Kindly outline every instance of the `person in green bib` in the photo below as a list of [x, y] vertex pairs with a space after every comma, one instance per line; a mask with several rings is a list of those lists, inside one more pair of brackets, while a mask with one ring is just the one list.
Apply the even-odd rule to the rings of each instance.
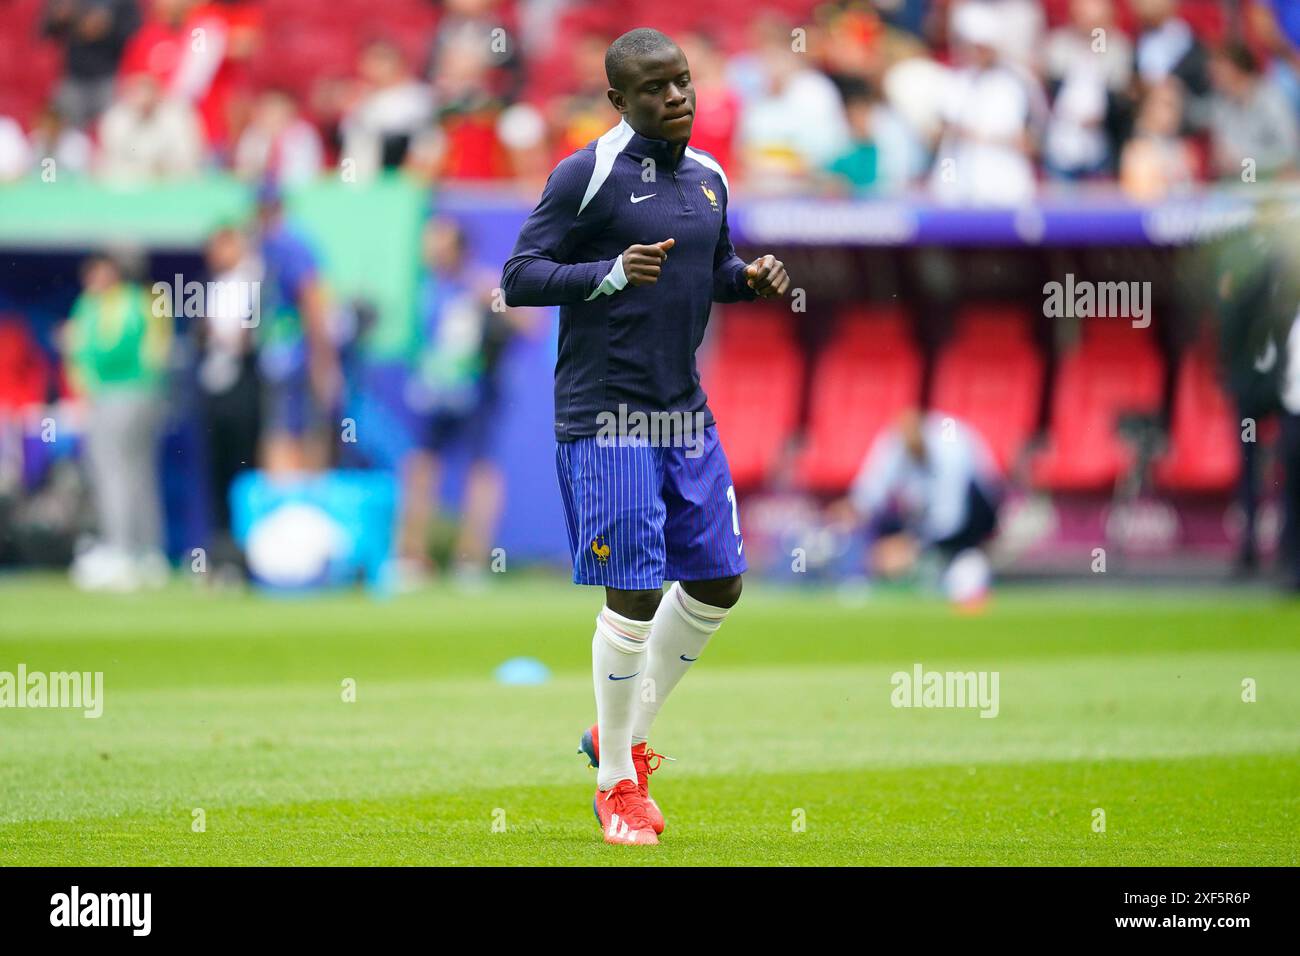
[[85, 456], [101, 541], [75, 560], [72, 571], [74, 582], [89, 589], [126, 590], [164, 583], [169, 569], [164, 555], [157, 452], [163, 409], [163, 392], [173, 324], [168, 297], [154, 297], [144, 287], [126, 280], [123, 265], [110, 254], [95, 254], [87, 260], [82, 270], [83, 290], [74, 303], [62, 340], [71, 381], [84, 403]]

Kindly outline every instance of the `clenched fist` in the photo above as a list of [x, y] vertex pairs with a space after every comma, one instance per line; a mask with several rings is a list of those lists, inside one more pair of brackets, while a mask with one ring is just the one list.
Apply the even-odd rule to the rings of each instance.
[[641, 286], [655, 283], [659, 277], [662, 263], [667, 257], [667, 253], [675, 243], [674, 239], [670, 238], [658, 243], [646, 245], [633, 245], [623, 252], [621, 257], [624, 273], [630, 285]]
[[761, 297], [767, 298], [782, 296], [791, 283], [782, 261], [769, 254], [756, 259], [746, 267], [747, 284]]

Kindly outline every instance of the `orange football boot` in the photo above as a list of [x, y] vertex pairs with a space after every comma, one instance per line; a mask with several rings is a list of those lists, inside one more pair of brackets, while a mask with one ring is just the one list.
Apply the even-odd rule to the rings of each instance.
[[[666, 825], [665, 817], [655, 801], [648, 794], [648, 777], [659, 768], [665, 757], [650, 749], [645, 742], [632, 746], [631, 755], [637, 778], [638, 789], [646, 804], [645, 808], [646, 814], [656, 834], [662, 834]], [[579, 752], [587, 756], [591, 767], [599, 768], [599, 748], [598, 725], [593, 725], [582, 737]]]
[[646, 802], [633, 782], [629, 780], [620, 780], [615, 786], [606, 791], [597, 790], [593, 800], [593, 809], [602, 829], [605, 843], [617, 845], [657, 845], [659, 841], [645, 813]]

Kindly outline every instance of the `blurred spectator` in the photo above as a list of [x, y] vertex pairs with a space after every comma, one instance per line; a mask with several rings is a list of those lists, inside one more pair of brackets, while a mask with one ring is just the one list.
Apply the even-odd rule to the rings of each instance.
[[792, 28], [787, 20], [768, 10], [760, 10], [750, 22], [742, 48], [729, 58], [725, 68], [728, 86], [740, 97], [742, 104], [746, 105], [765, 96], [769, 88], [769, 71], [765, 50], [770, 45], [788, 46], [793, 42]]
[[221, 291], [215, 296], [206, 296], [204, 322], [195, 328], [199, 341], [198, 379], [202, 420], [207, 440], [213, 538], [211, 550], [215, 569], [239, 566], [239, 554], [232, 535], [229, 491], [237, 475], [256, 466], [260, 433], [260, 401], [253, 327], [258, 314], [255, 290], [260, 271], [250, 250], [247, 235], [231, 226], [218, 229], [209, 240], [206, 254], [210, 287]]
[[1139, 202], [1156, 202], [1168, 196], [1186, 192], [1195, 183], [1195, 161], [1191, 148], [1179, 135], [1182, 112], [1182, 88], [1176, 81], [1168, 80], [1153, 87], [1147, 92], [1138, 113], [1133, 137], [1125, 144], [1121, 157], [1120, 182], [1123, 190]]
[[416, 446], [403, 463], [404, 502], [399, 550], [407, 578], [416, 580], [428, 572], [429, 533], [439, 495], [441, 463], [446, 452], [459, 445], [468, 447], [470, 459], [460, 531], [454, 554], [458, 576], [471, 580], [486, 574], [488, 553], [501, 509], [503, 491], [501, 474], [491, 456], [500, 415], [500, 364], [505, 348], [524, 321], [519, 310], [495, 311], [492, 306], [497, 274], [473, 267], [464, 231], [450, 219], [436, 219], [425, 228], [423, 253], [427, 272], [421, 284], [420, 299], [423, 346], [408, 385], [406, 400], [419, 423]]
[[1255, 0], [1248, 6], [1247, 21], [1250, 32], [1268, 59], [1264, 72], [1268, 79], [1274, 83], [1284, 92], [1294, 111], [1300, 116], [1300, 49], [1287, 36], [1279, 24], [1277, 15], [1272, 6], [1264, 0]]
[[497, 122], [502, 103], [492, 88], [492, 61], [489, 47], [472, 40], [476, 31], [471, 31], [444, 46], [438, 59], [440, 68], [433, 81], [433, 99], [439, 131], [438, 155], [435, 173], [446, 179], [493, 179], [508, 176], [511, 171], [504, 149], [498, 137]]
[[39, 164], [48, 158], [53, 160], [58, 174], [70, 173], [80, 175], [90, 172], [94, 158], [94, 145], [90, 137], [79, 129], [66, 123], [54, 104], [49, 104], [40, 114], [32, 131], [32, 146], [35, 162]]
[[880, 150], [874, 134], [873, 111], [881, 102], [865, 84], [842, 86], [851, 139], [847, 149], [841, 153], [827, 166], [827, 170], [853, 192], [868, 192], [875, 188], [881, 179], [880, 164]]
[[[205, 27], [207, 42], [217, 44], [216, 69], [204, 90], [200, 81], [194, 85], [200, 90], [195, 101], [203, 121], [208, 140], [226, 157], [233, 148], [247, 120], [253, 97], [252, 63], [261, 46], [263, 4], [258, 0], [214, 0], [195, 8], [190, 18], [195, 25]], [[211, 58], [204, 64], [210, 66]]]
[[350, 106], [354, 92], [354, 85], [350, 79], [341, 75], [323, 74], [313, 81], [307, 97], [307, 117], [321, 134], [326, 166], [337, 166], [342, 149], [343, 139], [342, 122]]
[[515, 103], [505, 108], [497, 118], [496, 131], [498, 139], [508, 158], [508, 165], [515, 178], [522, 182], [542, 183], [549, 172], [546, 150], [547, 132], [545, 120], [540, 110], [528, 103]]
[[79, 556], [72, 567], [73, 582], [87, 589], [129, 590], [165, 582], [168, 567], [163, 552], [162, 514], [158, 478], [158, 443], [164, 408], [163, 391], [172, 330], [169, 298], [152, 296], [126, 276], [128, 268], [111, 254], [92, 255], [83, 268], [83, 291], [74, 304], [63, 339], [72, 378], [85, 403], [86, 457], [101, 542]]
[[342, 383], [339, 358], [330, 333], [327, 295], [317, 255], [305, 237], [286, 220], [279, 186], [267, 183], [260, 188], [258, 199], [258, 245], [262, 269], [259, 291], [258, 346], [259, 373], [263, 383], [261, 402], [263, 421], [261, 432], [263, 465], [269, 472], [279, 475], [318, 469], [326, 464], [332, 443], [329, 421], [339, 399]]
[[951, 71], [927, 55], [910, 53], [887, 68], [882, 79], [882, 91], [891, 108], [906, 122], [910, 129], [924, 144], [931, 145], [938, 141], [943, 128], [947, 93], [951, 84]]
[[[1233, 401], [1234, 430], [1247, 421], [1254, 421], [1257, 434], [1267, 420], [1279, 411], [1279, 394], [1284, 388], [1283, 374], [1287, 363], [1287, 330], [1297, 304], [1286, 302], [1284, 278], [1286, 263], [1272, 232], [1264, 229], [1242, 233], [1226, 241], [1217, 295], [1220, 352], [1226, 389]], [[1260, 441], [1240, 441], [1241, 471], [1235, 496], [1242, 513], [1242, 530], [1235, 570], [1240, 575], [1253, 573], [1258, 565], [1257, 518], [1260, 493]], [[1269, 215], [1266, 207], [1261, 209], [1262, 216]]]
[[429, 87], [415, 78], [401, 50], [393, 43], [386, 40], [374, 40], [366, 46], [360, 57], [359, 72], [362, 88], [361, 98], [344, 116], [341, 123], [342, 161], [352, 161], [357, 178], [363, 180], [385, 169], [394, 169], [402, 166], [413, 143], [428, 131], [433, 117], [433, 101]]
[[923, 148], [909, 127], [869, 84], [860, 82], [847, 84], [844, 88], [845, 103], [852, 139], [848, 148], [830, 163], [827, 170], [856, 192], [899, 190], [919, 173], [925, 158]]
[[606, 95], [608, 87], [604, 66], [604, 56], [610, 42], [606, 37], [592, 33], [585, 33], [577, 39], [572, 48], [573, 86], [570, 92], [554, 98], [548, 107], [549, 119], [555, 131], [555, 161], [559, 160], [603, 135], [618, 119]]
[[216, 84], [226, 53], [228, 37], [227, 21], [220, 15], [221, 5], [201, 5], [195, 0], [151, 0], [148, 17], [129, 42], [123, 55], [120, 73], [123, 78], [140, 73], [149, 73], [157, 79], [166, 95], [183, 101], [196, 109], [203, 124], [205, 138], [216, 147], [224, 147], [226, 126], [224, 117], [227, 89]]
[[884, 22], [891, 26], [908, 32], [923, 38], [929, 15], [934, 5], [931, 0], [872, 0], [872, 6]]
[[884, 44], [883, 40], [885, 31], [879, 18], [870, 11], [857, 8], [849, 8], [836, 14], [813, 37], [821, 56], [821, 66], [844, 95], [849, 85], [877, 80], [883, 70]]
[[21, 125], [10, 117], [0, 115], [0, 183], [15, 180], [27, 174], [32, 165], [32, 151]]
[[995, 531], [1003, 488], [992, 455], [981, 436], [963, 422], [936, 412], [922, 413], [914, 409], [905, 412], [894, 427], [886, 430], [872, 445], [846, 500], [832, 506], [832, 511], [866, 524], [871, 538], [871, 563], [876, 575], [896, 577], [910, 572], [924, 553], [934, 553], [946, 567], [966, 552], [975, 551], [982, 561], [982, 550]]
[[65, 50], [63, 78], [54, 97], [59, 111], [73, 127], [86, 128], [96, 121], [111, 101], [116, 72], [128, 39], [139, 26], [140, 16], [136, 0], [47, 0], [43, 27], [44, 33], [61, 44]]
[[[707, 34], [697, 31], [686, 35], [680, 45], [686, 56], [697, 97], [696, 111], [689, 145], [713, 155], [725, 171], [733, 168], [733, 146], [740, 120], [741, 104], [740, 97], [725, 84], [725, 58], [715, 40]], [[603, 76], [603, 67], [598, 76]]]
[[1114, 171], [1118, 158], [1107, 129], [1109, 119], [1116, 111], [1116, 100], [1125, 95], [1133, 76], [1132, 46], [1115, 21], [1112, 0], [1071, 0], [1070, 23], [1049, 34], [1045, 56], [1045, 73], [1053, 103], [1044, 139], [1044, 161], [1048, 172], [1067, 180]]
[[1035, 131], [1040, 127], [1047, 106], [1032, 75], [999, 59], [996, 42], [1001, 28], [994, 10], [975, 1], [960, 6], [954, 25], [965, 67], [953, 74], [944, 101], [945, 127], [937, 148], [930, 186], [942, 202], [982, 205], [1015, 206], [1030, 201], [1034, 196], [1036, 181], [1030, 158]]
[[434, 87], [447, 70], [445, 59], [449, 54], [462, 55], [467, 50], [479, 51], [484, 57], [484, 88], [495, 100], [511, 101], [520, 94], [524, 77], [524, 65], [520, 55], [520, 38], [500, 0], [446, 0], [445, 10], [431, 45], [425, 75]]
[[101, 118], [99, 129], [100, 153], [100, 171], [107, 178], [118, 181], [144, 181], [189, 177], [198, 173], [204, 158], [202, 133], [197, 115], [186, 101], [166, 94], [158, 79], [150, 73], [135, 73], [123, 77], [119, 97]]
[[1177, 15], [1177, 0], [1133, 0], [1132, 5], [1141, 27], [1136, 46], [1136, 62], [1139, 79], [1145, 87], [1150, 88], [1173, 76], [1182, 84], [1187, 94], [1194, 98], [1206, 96], [1210, 92], [1207, 53], [1188, 23]]
[[312, 180], [319, 174], [323, 161], [323, 149], [320, 137], [314, 126], [299, 115], [295, 101], [287, 91], [272, 88], [259, 96], [249, 124], [241, 136], [235, 151], [234, 164], [236, 173], [245, 179], [260, 181], [270, 180], [286, 185], [292, 185]]
[[963, 34], [962, 20], [968, 16], [964, 10], [973, 7], [981, 8], [980, 18], [998, 24], [997, 32], [989, 37], [990, 44], [995, 48], [999, 59], [1005, 63], [1027, 70], [1037, 70], [1041, 54], [1046, 22], [1040, 0], [957, 0], [951, 5], [950, 22], [950, 35], [961, 39]]
[[824, 167], [846, 149], [851, 139], [841, 97], [833, 82], [810, 64], [808, 54], [794, 50], [788, 30], [773, 26], [763, 37], [763, 46], [760, 52], [765, 93], [744, 103], [740, 132], [740, 142], [744, 152], [743, 159], [751, 181], [757, 188], [780, 189], [793, 180]]
[[1242, 44], [1231, 43], [1214, 53], [1211, 60], [1211, 74], [1215, 93], [1209, 102], [1208, 121], [1212, 137], [1213, 172], [1220, 177], [1241, 180], [1245, 174], [1244, 164], [1251, 163], [1258, 178], [1267, 178], [1295, 169], [1300, 142], [1296, 115], [1281, 88], [1261, 73], [1254, 54]]

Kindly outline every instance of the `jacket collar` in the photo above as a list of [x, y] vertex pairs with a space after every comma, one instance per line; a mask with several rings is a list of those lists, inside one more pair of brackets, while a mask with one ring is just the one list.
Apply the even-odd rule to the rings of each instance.
[[658, 167], [669, 170], [675, 170], [686, 157], [685, 149], [679, 158], [674, 158], [672, 144], [665, 140], [651, 138], [643, 136], [632, 129], [624, 118], [620, 124], [626, 127], [630, 136], [623, 151], [638, 161], [648, 158], [652, 158]]

